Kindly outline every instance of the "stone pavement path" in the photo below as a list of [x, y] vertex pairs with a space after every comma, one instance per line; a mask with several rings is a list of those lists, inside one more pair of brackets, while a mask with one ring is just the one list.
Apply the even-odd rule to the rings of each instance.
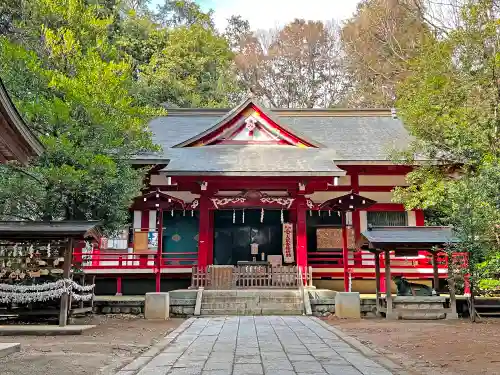
[[192, 319], [192, 323], [164, 349], [138, 371], [122, 371], [118, 374], [157, 375], [298, 375], [314, 375], [318, 374], [341, 375], [391, 375], [392, 373], [354, 349], [313, 318], [303, 316], [295, 317], [266, 316], [244, 317], [216, 317]]

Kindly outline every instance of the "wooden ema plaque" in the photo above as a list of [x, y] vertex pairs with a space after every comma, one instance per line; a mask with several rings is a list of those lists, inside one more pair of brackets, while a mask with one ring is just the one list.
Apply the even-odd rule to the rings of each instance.
[[[342, 228], [336, 228], [331, 227], [329, 228], [317, 228], [316, 234], [317, 240], [317, 250], [342, 249]], [[354, 238], [354, 230], [351, 228], [347, 228], [347, 244], [349, 249], [356, 249]]]

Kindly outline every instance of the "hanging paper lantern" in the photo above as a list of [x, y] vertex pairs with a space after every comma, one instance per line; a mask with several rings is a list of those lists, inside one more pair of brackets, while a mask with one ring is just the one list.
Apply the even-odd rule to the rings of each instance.
[[312, 210], [309, 210], [309, 215], [312, 216]]
[[186, 216], [186, 212], [187, 211], [183, 210], [183, 216]]
[[233, 224], [235, 224], [236, 218], [235, 211], [233, 208]]
[[174, 215], [174, 211], [172, 208], [171, 213], [172, 218]]
[[328, 213], [329, 216], [331, 216], [331, 210], [329, 210]]
[[191, 210], [191, 216], [194, 217], [194, 210]]
[[261, 211], [261, 215], [260, 222], [263, 223], [264, 217], [264, 210], [262, 207]]
[[283, 224], [284, 223], [284, 219], [283, 210], [281, 210], [281, 223]]
[[243, 209], [242, 216], [242, 223], [245, 223], [245, 209]]

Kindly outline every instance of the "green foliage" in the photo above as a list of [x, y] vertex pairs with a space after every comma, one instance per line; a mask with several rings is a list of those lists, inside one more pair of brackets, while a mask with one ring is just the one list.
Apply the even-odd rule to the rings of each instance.
[[[34, 219], [93, 219], [102, 221], [106, 229], [113, 231], [127, 221], [129, 203], [140, 192], [144, 171], [132, 167], [129, 163], [130, 157], [138, 152], [155, 149], [146, 125], [149, 118], [161, 112], [148, 107], [137, 105], [131, 93], [133, 89], [132, 70], [129, 61], [114, 59], [117, 55], [113, 46], [108, 43], [107, 30], [113, 19], [102, 17], [99, 6], [90, 6], [79, 0], [58, 1], [38, 0], [30, 3], [32, 12], [43, 20], [36, 35], [36, 27], [23, 29], [31, 36], [22, 42], [15, 38], [0, 38], [0, 66], [5, 83], [27, 121], [39, 136], [46, 149], [42, 156], [27, 167], [11, 165], [0, 167], [0, 197], [1, 211], [4, 218]], [[31, 42], [37, 38], [40, 45], [35, 51], [30, 51]]]
[[479, 276], [479, 280], [478, 287], [482, 293], [487, 294], [500, 294], [500, 253], [498, 253], [481, 263], [477, 265]]
[[184, 107], [227, 107], [230, 103], [232, 94], [238, 90], [231, 72], [232, 55], [226, 40], [211, 29], [206, 28], [198, 24], [178, 27], [170, 31], [166, 47], [153, 55], [149, 64], [145, 66], [138, 80], [143, 88], [143, 95], [151, 103], [160, 104], [165, 102], [169, 105]]
[[[482, 0], [468, 3], [461, 11], [463, 25], [439, 40], [429, 40], [420, 55], [412, 61], [409, 68], [413, 73], [400, 85], [398, 103], [402, 117], [409, 130], [416, 138], [412, 150], [425, 164], [408, 175], [409, 187], [396, 189], [395, 200], [405, 203], [408, 208], [417, 207], [431, 209], [436, 213], [440, 223], [453, 225], [460, 242], [453, 250], [469, 253], [469, 271], [472, 283], [477, 283], [481, 276], [478, 265], [500, 251], [499, 231], [500, 227], [500, 131], [500, 119], [498, 111], [500, 104], [500, 41], [498, 37], [498, 21], [493, 0]], [[428, 164], [424, 160], [434, 160]]]

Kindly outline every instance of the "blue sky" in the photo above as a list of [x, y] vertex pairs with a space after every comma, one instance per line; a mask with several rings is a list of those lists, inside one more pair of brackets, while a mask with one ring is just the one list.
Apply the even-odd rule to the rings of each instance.
[[[284, 24], [291, 21], [295, 18], [304, 18], [308, 20], [319, 20], [328, 21], [334, 19], [340, 21], [346, 19], [355, 11], [358, 0], [251, 0], [197, 0], [204, 10], [214, 9], [215, 13], [214, 16], [217, 27], [222, 30], [226, 27], [226, 19], [233, 15], [240, 15], [249, 21], [253, 29], [267, 29]], [[152, 0], [152, 7], [164, 2], [162, 0]]]

